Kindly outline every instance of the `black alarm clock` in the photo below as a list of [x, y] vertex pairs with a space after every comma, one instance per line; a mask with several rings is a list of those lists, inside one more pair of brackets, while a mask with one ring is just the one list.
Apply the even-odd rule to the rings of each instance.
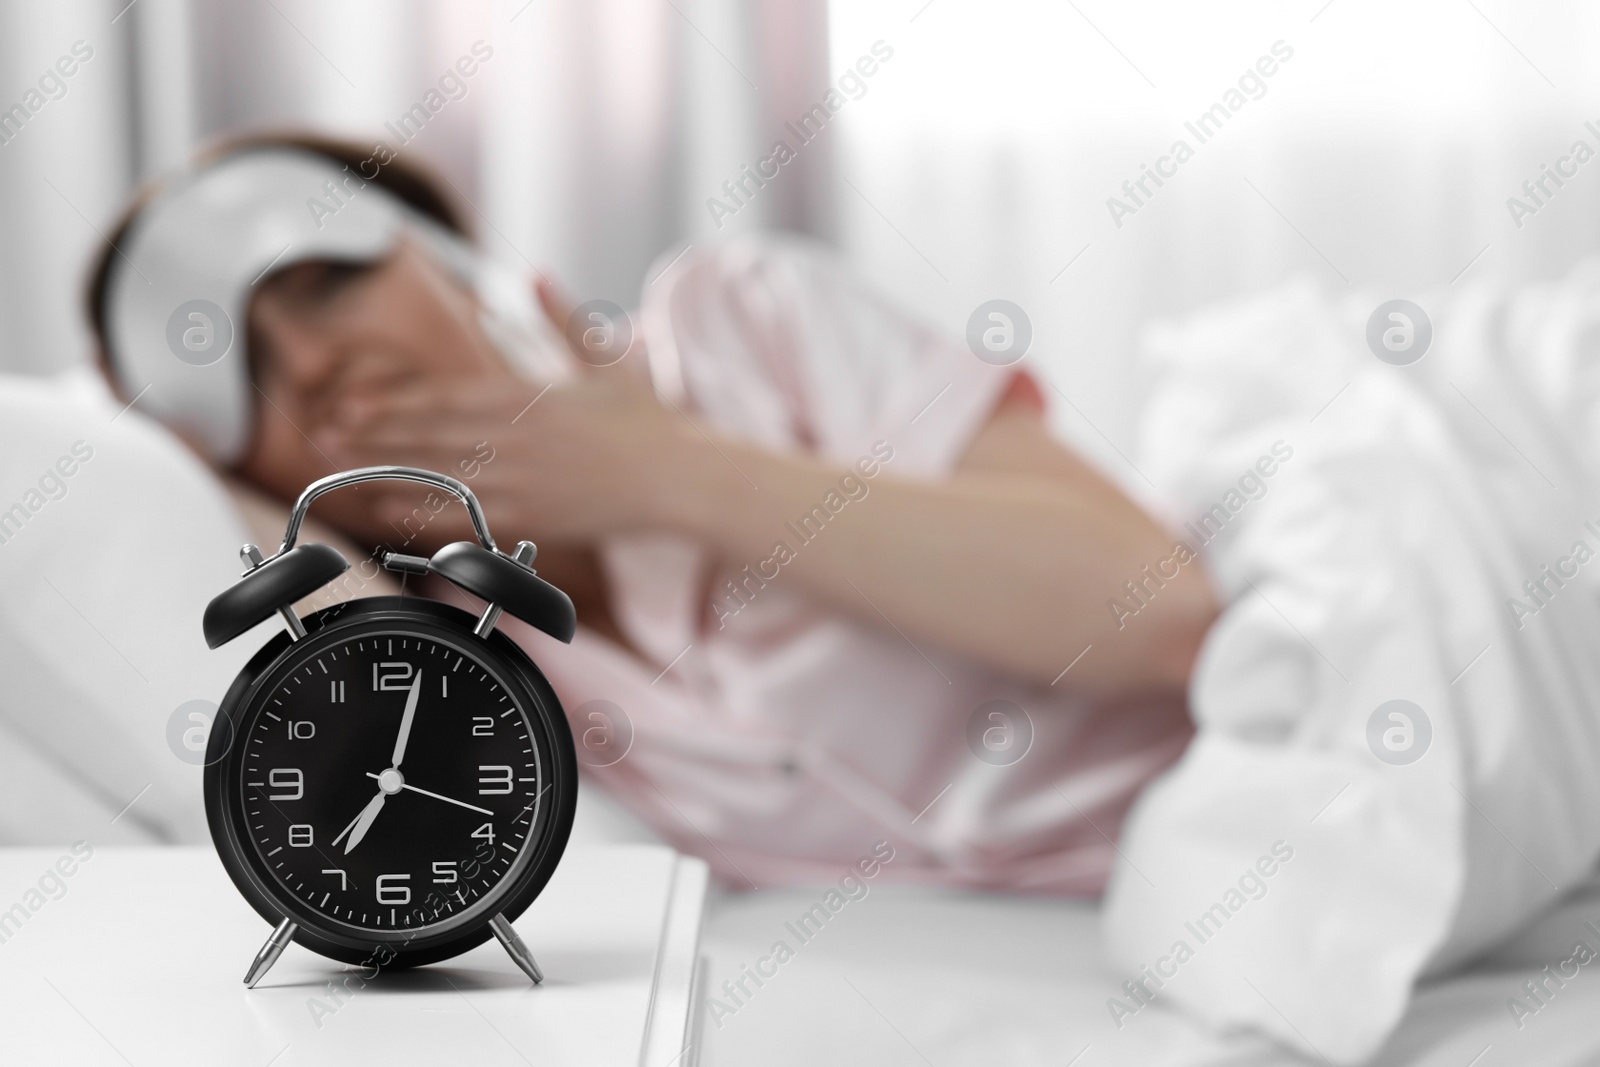
[[[477, 498], [457, 479], [411, 467], [371, 467], [336, 474], [309, 485], [293, 507], [281, 547], [270, 559], [246, 544], [243, 579], [209, 603], [204, 616], [205, 641], [215, 649], [278, 613], [288, 627], [258, 650], [227, 691], [208, 740], [204, 788], [208, 825], [224, 866], [243, 896], [275, 929], [244, 977], [253, 987], [292, 940], [331, 959], [365, 965], [411, 966], [447, 959], [495, 937], [535, 984], [543, 980], [538, 965], [511, 925], [547, 884], [565, 848], [576, 808], [577, 766], [572, 734], [554, 691], [527, 655], [495, 626], [503, 610], [567, 643], [577, 625], [571, 599], [533, 572], [534, 544], [523, 540], [511, 556], [496, 548]], [[339, 487], [382, 478], [418, 482], [449, 492], [464, 502], [479, 543], [454, 542], [428, 558], [387, 553], [382, 566], [400, 574], [435, 574], [488, 603], [480, 616], [421, 597], [373, 596], [325, 608], [300, 619], [291, 606], [344, 572], [350, 564], [328, 544], [295, 544], [306, 510], [316, 498]]]

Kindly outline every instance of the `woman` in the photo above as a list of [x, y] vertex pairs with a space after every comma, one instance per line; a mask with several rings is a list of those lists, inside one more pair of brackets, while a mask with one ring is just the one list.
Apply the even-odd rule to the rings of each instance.
[[[539, 571], [573, 597], [586, 633], [571, 650], [536, 650], [582, 730], [586, 697], [623, 709], [638, 741], [603, 777], [664, 835], [705, 857], [735, 885], [827, 877], [883, 837], [897, 845], [899, 876], [979, 886], [1096, 893], [1108, 870], [1115, 827], [1140, 786], [1183, 748], [1183, 689], [1217, 605], [1196, 566], [1154, 579], [1151, 567], [1174, 556], [1174, 537], [1049, 433], [1039, 390], [1026, 375], [981, 366], [855, 285], [819, 251], [790, 241], [749, 242], [681, 257], [646, 292], [640, 337], [599, 368], [566, 300], [547, 279], [536, 285], [542, 313], [574, 340], [573, 359], [509, 359], [460, 263], [460, 222], [427, 178], [400, 162], [330, 143], [282, 139], [230, 146], [134, 209], [96, 271], [89, 307], [110, 379], [128, 401], [149, 384], [145, 405], [231, 475], [283, 502], [332, 470], [379, 463], [466, 470], [494, 528], [539, 542]], [[246, 349], [227, 403], [209, 403], [190, 358], [140, 354], [154, 324], [185, 308], [162, 287], [197, 264], [209, 264], [196, 286], [234, 272]], [[320, 516], [359, 542], [411, 541], [419, 552], [470, 535], [460, 509], [421, 508], [404, 487], [328, 497]], [[299, 210], [298, 172], [326, 178], [303, 232], [252, 278], [258, 261], [238, 258], [257, 216]], [[1145, 592], [1135, 621], [1106, 608], [1132, 581]], [[391, 204], [407, 223], [392, 233], [361, 218]], [[232, 181], [236, 203], [216, 216], [214, 189]]]

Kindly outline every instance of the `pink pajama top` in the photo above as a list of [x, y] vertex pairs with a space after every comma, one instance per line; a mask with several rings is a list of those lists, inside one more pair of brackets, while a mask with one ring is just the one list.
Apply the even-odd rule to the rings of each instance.
[[[835, 881], [884, 839], [895, 847], [885, 877], [962, 887], [1091, 896], [1104, 888], [1124, 814], [1142, 786], [1179, 756], [1191, 733], [1183, 702], [1171, 698], [1099, 707], [1059, 689], [1010, 679], [881, 625], [849, 619], [814, 603], [782, 569], [832, 522], [870, 522], [875, 480], [937, 478], [952, 469], [1015, 377], [897, 311], [815, 245], [767, 237], [689, 251], [647, 288], [640, 316], [657, 389], [724, 435], [779, 450], [808, 452], [838, 467], [841, 489], [773, 531], [774, 549], [758, 559], [723, 561], [679, 537], [654, 535], [614, 539], [602, 548], [617, 621], [642, 656], [582, 628], [570, 648], [509, 622], [546, 671], [567, 709], [589, 781], [615, 794], [675, 847], [703, 858], [734, 889]], [[1063, 667], [1082, 650], [1062, 648]]]

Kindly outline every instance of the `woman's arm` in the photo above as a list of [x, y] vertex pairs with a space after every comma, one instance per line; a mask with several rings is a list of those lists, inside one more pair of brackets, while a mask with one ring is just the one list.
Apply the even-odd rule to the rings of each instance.
[[[868, 481], [866, 497], [848, 503], [805, 543], [789, 529], [838, 486], [845, 471], [806, 456], [779, 454], [724, 439], [659, 404], [648, 388], [630, 375], [602, 371], [543, 393], [521, 382], [477, 379], [351, 402], [342, 430], [319, 443], [343, 462], [445, 463], [487, 440], [495, 453], [472, 483], [497, 527], [527, 530], [555, 542], [582, 543], [619, 531], [672, 529], [707, 545], [738, 568], [769, 560], [780, 540], [796, 555], [776, 577], [863, 621], [893, 626], [919, 647], [935, 645], [1028, 680], [1102, 694], [1181, 688], [1217, 607], [1196, 563], [1180, 567], [1158, 586], [1145, 575], [1173, 556], [1173, 540], [1132, 502], [1049, 436], [1036, 413], [1005, 407], [979, 433], [959, 469], [947, 480], [919, 481], [896, 475], [892, 461]], [[1144, 582], [1145, 607], [1119, 619], [1107, 604], [1130, 581]]]
[[[777, 583], [794, 583], [839, 609], [874, 624], [890, 623], [914, 644], [940, 646], [1001, 671], [1041, 683], [1100, 693], [1182, 688], [1217, 606], [1198, 565], [1166, 567], [1177, 576], [1149, 582], [1143, 570], [1173, 556], [1174, 540], [1124, 495], [1051, 437], [1037, 415], [1013, 404], [995, 415], [978, 435], [955, 474], [943, 481], [917, 481], [895, 475], [892, 461], [865, 484], [867, 495], [848, 503], [814, 535], [799, 522], [832, 491], [836, 507], [845, 470], [805, 457], [781, 455], [731, 442], [684, 438], [676, 453], [657, 455], [660, 482], [674, 491], [653, 495], [645, 524], [672, 528], [714, 547], [738, 570], [747, 563], [758, 577], [778, 571]], [[1114, 614], [1107, 603], [1114, 597], [1135, 608], [1123, 587], [1129, 580], [1145, 582], [1144, 605], [1135, 616]], [[768, 562], [780, 540], [794, 551], [794, 559], [778, 568]]]

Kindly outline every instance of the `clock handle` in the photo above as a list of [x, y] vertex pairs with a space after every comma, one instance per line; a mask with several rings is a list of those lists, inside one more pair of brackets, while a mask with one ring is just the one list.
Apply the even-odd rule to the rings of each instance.
[[535, 985], [542, 984], [543, 973], [529, 950], [503, 913], [497, 913], [490, 922], [491, 930], [513, 960], [530, 978]]
[[278, 925], [267, 941], [258, 952], [244, 979], [246, 986], [252, 989], [256, 984], [276, 962], [290, 942], [298, 926], [286, 917]]
[[300, 528], [310, 504], [320, 496], [340, 487], [374, 480], [399, 480], [429, 485], [449, 493], [461, 501], [466, 509], [480, 544], [491, 552], [497, 550], [481, 506], [471, 490], [462, 482], [452, 477], [423, 469], [399, 466], [374, 466], [341, 472], [325, 477], [309, 485], [302, 493], [292, 508], [282, 543], [274, 558], [282, 555], [294, 547]]

